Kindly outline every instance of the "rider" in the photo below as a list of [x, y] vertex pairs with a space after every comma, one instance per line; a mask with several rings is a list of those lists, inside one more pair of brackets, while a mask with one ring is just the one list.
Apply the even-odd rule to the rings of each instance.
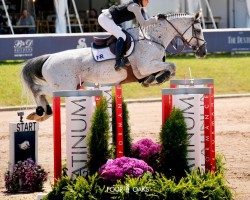
[[103, 12], [99, 15], [98, 20], [100, 26], [113, 35], [117, 38], [116, 46], [115, 50], [116, 56], [116, 62], [115, 67], [114, 67], [116, 71], [120, 70], [122, 68], [126, 68], [126, 62], [122, 54], [123, 50], [123, 46], [126, 39], [126, 35], [118, 25], [122, 23], [130, 20], [135, 19], [139, 22], [140, 25], [145, 27], [153, 24], [157, 22], [157, 17], [153, 17], [146, 20], [144, 18], [141, 11], [142, 7], [146, 7], [148, 3], [148, 0], [130, 0], [129, 2], [119, 5], [114, 5], [107, 9], [101, 11]]

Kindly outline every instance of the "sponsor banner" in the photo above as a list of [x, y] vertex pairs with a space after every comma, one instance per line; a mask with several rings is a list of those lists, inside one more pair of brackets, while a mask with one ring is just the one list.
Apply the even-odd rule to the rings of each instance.
[[96, 34], [75, 34], [69, 35], [63, 34], [48, 34], [44, 35], [40, 34], [33, 35], [26, 35], [22, 37], [22, 35], [14, 36], [10, 35], [9, 37], [0, 37], [0, 44], [2, 50], [0, 52], [0, 60], [24, 60], [39, 56], [41, 55], [54, 53], [66, 50], [80, 48], [90, 47], [93, 41], [93, 37], [107, 37], [109, 34], [102, 33]]
[[[41, 34], [19, 35], [4, 35], [0, 36], [0, 45], [1, 49], [0, 54], [0, 60], [23, 60], [39, 56], [45, 54], [55, 53], [61, 51], [71, 49], [79, 48], [90, 47], [93, 41], [93, 37], [106, 37], [110, 34], [106, 33], [85, 33], [81, 34]], [[204, 36], [207, 43], [207, 48], [209, 53], [216, 52], [235, 52], [239, 51], [248, 52], [250, 51], [250, 29], [219, 29], [215, 30], [204, 30]], [[181, 50], [183, 44], [180, 38], [177, 38], [177, 50], [170, 46], [166, 50], [170, 52]], [[188, 46], [182, 53], [191, 53], [192, 51]]]

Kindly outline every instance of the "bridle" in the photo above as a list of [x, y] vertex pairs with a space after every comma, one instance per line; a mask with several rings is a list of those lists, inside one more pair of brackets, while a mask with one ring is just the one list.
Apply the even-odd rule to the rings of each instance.
[[[201, 31], [202, 30], [198, 29], [195, 28], [195, 24], [200, 23], [200, 21], [199, 19], [195, 19], [191, 25], [182, 33], [180, 33], [180, 32], [166, 17], [165, 19], [174, 29], [178, 34], [178, 36], [182, 39], [183, 43], [188, 45], [195, 53], [199, 51], [205, 44], [206, 46], [206, 42], [205, 40], [200, 38], [197, 36]], [[184, 37], [187, 32], [191, 27], [192, 29], [192, 37], [188, 40]], [[192, 39], [196, 39], [197, 41], [198, 46], [193, 46], [190, 44], [192, 40]], [[200, 42], [204, 42], [200, 45], [199, 44]], [[182, 52], [184, 49], [183, 47]]]
[[[206, 42], [205, 40], [200, 38], [197, 36], [201, 31], [200, 29], [196, 29], [195, 26], [195, 24], [200, 23], [200, 21], [199, 19], [195, 19], [191, 25], [182, 33], [174, 26], [172, 22], [167, 19], [167, 17], [163, 18], [160, 18], [166, 20], [178, 34], [178, 35], [181, 39], [183, 42], [183, 48], [178, 53], [181, 53], [185, 48], [185, 44], [189, 46], [195, 53], [199, 51], [205, 44], [206, 46]], [[165, 47], [160, 43], [156, 41], [153, 41], [153, 40], [146, 37], [144, 32], [140, 26], [141, 31], [143, 35], [143, 38], [139, 40], [147, 40], [157, 44], [163, 47], [169, 54], [173, 55], [178, 54], [176, 53], [171, 53], [167, 51], [166, 47]], [[192, 28], [192, 36], [188, 41], [185, 37], [186, 32], [187, 33], [190, 28]], [[196, 46], [194, 46], [190, 44], [192, 40], [192, 39], [196, 39], [198, 45]], [[200, 42], [204, 42], [200, 45], [199, 44]]]

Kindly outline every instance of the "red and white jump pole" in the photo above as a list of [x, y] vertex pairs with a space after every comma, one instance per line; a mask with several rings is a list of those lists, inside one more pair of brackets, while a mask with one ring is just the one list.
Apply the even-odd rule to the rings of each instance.
[[61, 118], [60, 97], [66, 97], [66, 115], [67, 139], [66, 143], [67, 149], [67, 167], [69, 171], [69, 176], [76, 175], [84, 175], [86, 168], [87, 157], [86, 146], [86, 135], [90, 127], [90, 123], [91, 115], [93, 111], [94, 101], [91, 97], [102, 96], [102, 90], [69, 90], [67, 91], [58, 91], [53, 93], [53, 119], [54, 141], [54, 183], [56, 183], [56, 180], [61, 177], [62, 168], [61, 147]]
[[122, 101], [122, 90], [121, 86], [116, 86], [115, 88], [115, 92], [116, 110], [116, 126], [117, 124], [116, 131], [117, 135], [116, 136], [116, 157], [119, 158], [123, 156], [124, 154], [124, 150], [123, 133], [123, 118]]
[[173, 106], [180, 108], [183, 112], [185, 120], [189, 129], [188, 131], [190, 135], [191, 139], [194, 139], [194, 141], [190, 140], [190, 145], [191, 149], [189, 149], [190, 158], [188, 158], [190, 161], [190, 166], [197, 166], [207, 171], [215, 171], [215, 152], [214, 117], [214, 94], [213, 79], [196, 79], [192, 80], [170, 80], [171, 89], [162, 89], [162, 124], [168, 118]]
[[[112, 86], [116, 87], [115, 88], [115, 98], [116, 122], [116, 157], [118, 158], [123, 156], [124, 154], [123, 132], [123, 119], [122, 100], [122, 89], [121, 85], [115, 84], [98, 84], [95, 88], [90, 84], [88, 85], [91, 87], [87, 87], [91, 89], [96, 89], [96, 88], [103, 91], [103, 95], [106, 99], [108, 103], [108, 110], [110, 117], [110, 132], [112, 132]], [[111, 142], [110, 142], [111, 144], [113, 143]]]

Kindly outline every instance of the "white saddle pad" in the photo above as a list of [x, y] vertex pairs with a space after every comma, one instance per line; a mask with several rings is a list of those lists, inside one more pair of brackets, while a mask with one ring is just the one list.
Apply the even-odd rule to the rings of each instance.
[[[95, 60], [95, 61], [99, 62], [112, 59], [115, 59], [116, 55], [111, 52], [109, 48], [109, 47], [100, 48], [96, 49], [98, 48], [93, 48], [93, 45], [91, 48], [93, 56]], [[131, 38], [131, 45], [129, 49], [124, 56], [126, 57], [130, 56], [133, 51], [134, 47], [134, 41], [132, 37]]]

